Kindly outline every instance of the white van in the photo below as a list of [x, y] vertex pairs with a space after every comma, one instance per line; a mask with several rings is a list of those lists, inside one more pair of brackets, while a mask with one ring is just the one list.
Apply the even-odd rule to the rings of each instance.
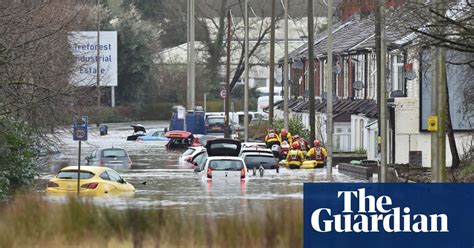
[[[268, 96], [269, 96], [269, 87], [260, 87], [256, 89], [256, 93], [257, 93], [259, 97]], [[274, 96], [283, 96], [283, 87], [274, 87]]]

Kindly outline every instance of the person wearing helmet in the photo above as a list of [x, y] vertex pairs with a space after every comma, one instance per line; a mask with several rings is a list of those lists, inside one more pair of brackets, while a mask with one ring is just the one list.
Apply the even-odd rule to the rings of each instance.
[[293, 143], [292, 140], [292, 136], [290, 132], [283, 128], [280, 133], [279, 136], [281, 142], [285, 141], [289, 144], [291, 145]]
[[265, 138], [266, 147], [271, 149], [274, 144], [278, 144], [276, 145], [280, 146], [280, 142], [281, 144], [279, 137], [275, 132], [273, 129], [270, 129], [266, 137]]
[[303, 153], [299, 150], [299, 145], [297, 142], [293, 142], [291, 148], [291, 150], [289, 151], [286, 159], [288, 163], [289, 168], [292, 169], [299, 169], [302, 164], [304, 161], [304, 157]]
[[293, 142], [297, 142], [299, 146], [299, 150], [303, 152], [303, 154], [306, 154], [309, 148], [310, 148], [308, 142], [303, 138], [302, 138], [298, 135], [294, 135], [293, 138]]
[[327, 154], [327, 152], [325, 148], [321, 146], [320, 141], [316, 139], [315, 141], [314, 139], [314, 147], [310, 149], [306, 155], [309, 160], [323, 161], [324, 162], [326, 158]]

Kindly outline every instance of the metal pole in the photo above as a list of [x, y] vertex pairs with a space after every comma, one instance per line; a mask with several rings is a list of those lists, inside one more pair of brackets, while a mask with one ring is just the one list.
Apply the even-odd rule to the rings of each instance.
[[381, 51], [380, 62], [379, 60], [381, 70], [380, 73], [381, 84], [380, 91], [380, 109], [381, 141], [381, 174], [380, 176], [381, 182], [386, 182], [387, 170], [387, 101], [386, 78], [385, 74], [386, 70], [386, 55], [385, 32], [385, 2], [386, 1], [382, 0], [380, 6], [380, 20], [381, 28], [380, 26], [381, 38], [381, 43], [380, 47]]
[[187, 72], [187, 110], [194, 110], [195, 106], [195, 48], [194, 44], [195, 40], [194, 23], [194, 0], [188, 0], [187, 12], [187, 33], [188, 31], [187, 54], [188, 63]]
[[80, 193], [80, 176], [81, 160], [81, 140], [79, 140], [78, 158], [78, 168], [77, 185], [77, 194], [79, 197]]
[[97, 111], [99, 112], [97, 120], [97, 126], [101, 125], [100, 124], [100, 108], [101, 104], [100, 89], [100, 18], [100, 0], [98, 0], [97, 5], [98, 3], [97, 17], [98, 21], [97, 22], [97, 45], [96, 50], [97, 54], [96, 63], [96, 77], [97, 97]]
[[227, 51], [226, 72], [226, 77], [225, 88], [226, 92], [225, 99], [225, 118], [224, 126], [225, 128], [224, 135], [225, 139], [230, 137], [229, 128], [229, 109], [230, 105], [229, 103], [230, 87], [229, 88], [230, 81], [230, 70], [231, 42], [231, 17], [230, 8], [227, 12], [227, 25], [228, 23], [227, 32]]
[[115, 86], [111, 86], [111, 107], [115, 107]]
[[203, 100], [204, 104], [203, 102], [204, 108], [204, 112], [207, 112], [207, 95], [205, 92], [204, 95]]
[[288, 63], [289, 65], [288, 56], [288, 10], [289, 6], [288, 4], [288, 0], [285, 0], [284, 13], [285, 17], [284, 26], [284, 62], [283, 66], [284, 82], [284, 125], [285, 129], [289, 129], [288, 125], [289, 119], [289, 111], [288, 107], [289, 103], [289, 95], [288, 74]]
[[[380, 1], [376, 1], [375, 22], [375, 30], [376, 36], [375, 34], [376, 45], [375, 43], [376, 49], [376, 79], [377, 111], [378, 115], [377, 128], [378, 135], [377, 136], [377, 155], [380, 156], [381, 142], [381, 114], [380, 110], [381, 110], [380, 106], [381, 99], [380, 101], [381, 92], [380, 94], [381, 84], [381, 63], [379, 63], [381, 56], [381, 48], [380, 50], [381, 42], [381, 26], [380, 5]], [[378, 179], [379, 183], [381, 181], [381, 177], [379, 175]]]
[[248, 8], [248, 0], [245, 0], [245, 42], [244, 40], [245, 46], [245, 77], [244, 98], [244, 141], [248, 143], [248, 133], [249, 129], [248, 124], [249, 126], [248, 109], [248, 103], [249, 97], [248, 93], [249, 89], [249, 40], [249, 33], [248, 35], [249, 29]]
[[270, 63], [269, 84], [269, 124], [271, 128], [273, 128], [274, 106], [274, 90], [275, 78], [274, 74], [275, 60], [274, 55], [275, 57], [275, 21], [276, 9], [275, 11], [276, 5], [276, 0], [272, 0], [271, 11], [271, 25], [270, 52]]
[[[437, 70], [438, 70], [437, 66], [438, 50], [436, 47], [432, 47], [431, 52], [432, 65], [431, 66], [432, 71], [431, 90], [431, 115], [436, 116], [438, 113], [438, 87], [436, 86], [437, 82], [438, 75]], [[438, 170], [439, 166], [438, 165], [438, 136], [437, 132], [431, 132], [431, 182], [439, 182]]]
[[[438, 182], [447, 182], [446, 169], [446, 141], [447, 119], [447, 99], [446, 60], [446, 49], [442, 46], [437, 47], [438, 52], [436, 61], [437, 61], [436, 65], [438, 73], [438, 77], [436, 79], [436, 87], [438, 87], [438, 131]], [[446, 0], [437, 0], [437, 12], [442, 15], [445, 15], [446, 11]], [[445, 30], [444, 26], [440, 22], [439, 32], [443, 35], [445, 34]]]
[[310, 129], [310, 139], [311, 141], [315, 140], [315, 99], [314, 70], [314, 31], [313, 8], [313, 0], [308, 0], [308, 37], [308, 48], [309, 56], [308, 54], [309, 65], [309, 69], [308, 73], [309, 79], [309, 107]]
[[333, 146], [332, 142], [333, 126], [333, 60], [332, 56], [333, 44], [333, 36], [332, 32], [333, 20], [333, 0], [329, 0], [328, 3], [328, 49], [327, 53], [328, 57], [328, 62], [327, 64], [328, 68], [327, 73], [328, 71], [327, 79], [328, 77], [327, 86], [327, 124], [326, 128], [327, 132], [327, 166], [326, 164], [327, 177], [332, 176], [332, 154]]

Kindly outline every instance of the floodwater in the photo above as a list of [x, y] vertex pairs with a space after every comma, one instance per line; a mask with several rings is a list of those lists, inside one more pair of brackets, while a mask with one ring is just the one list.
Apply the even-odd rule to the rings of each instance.
[[[303, 182], [361, 182], [361, 180], [347, 175], [341, 174], [334, 167], [332, 179], [328, 180], [324, 169], [308, 170], [289, 170], [285, 168], [281, 168], [279, 173], [273, 170], [266, 170], [263, 177], [259, 175], [253, 176], [250, 170], [250, 178], [246, 183], [230, 184], [214, 182], [210, 184], [203, 182], [198, 175], [189, 164], [179, 164], [178, 159], [182, 151], [166, 151], [164, 142], [158, 142], [150, 141], [146, 142], [126, 141], [126, 137], [132, 133], [131, 123], [122, 123], [120, 124], [109, 124], [108, 136], [99, 136], [97, 128], [93, 127], [89, 128], [89, 137], [87, 142], [82, 142], [81, 165], [85, 164], [85, 158], [96, 148], [120, 147], [127, 150], [133, 162], [132, 169], [119, 171], [125, 179], [136, 187], [135, 194], [119, 195], [111, 195], [104, 197], [94, 197], [87, 199], [96, 204], [119, 209], [128, 208], [171, 208], [184, 210], [196, 215], [211, 213], [215, 215], [241, 214], [248, 210], [261, 209], [270, 206], [272, 202], [301, 202], [303, 198]], [[72, 140], [72, 134], [68, 132], [59, 133], [60, 142], [59, 146], [70, 165], [77, 165], [78, 155], [78, 142]], [[167, 122], [141, 122], [148, 129], [167, 127]], [[62, 201], [66, 197], [46, 196], [52, 201]], [[46, 179], [53, 177], [54, 173], [46, 173], [41, 176]]]

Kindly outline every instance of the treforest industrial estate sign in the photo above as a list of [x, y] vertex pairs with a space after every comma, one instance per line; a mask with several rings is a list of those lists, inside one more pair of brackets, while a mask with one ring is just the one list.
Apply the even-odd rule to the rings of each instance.
[[69, 35], [69, 41], [75, 61], [74, 73], [71, 78], [71, 83], [77, 86], [93, 86], [97, 84], [97, 61], [99, 61], [100, 85], [103, 86], [117, 86], [117, 31], [101, 31], [99, 36], [100, 40], [100, 45], [97, 44], [97, 32], [92, 31], [90, 32], [71, 32]]
[[304, 187], [304, 247], [474, 247], [474, 216], [472, 208], [474, 204], [474, 184], [340, 184], [306, 183]]

